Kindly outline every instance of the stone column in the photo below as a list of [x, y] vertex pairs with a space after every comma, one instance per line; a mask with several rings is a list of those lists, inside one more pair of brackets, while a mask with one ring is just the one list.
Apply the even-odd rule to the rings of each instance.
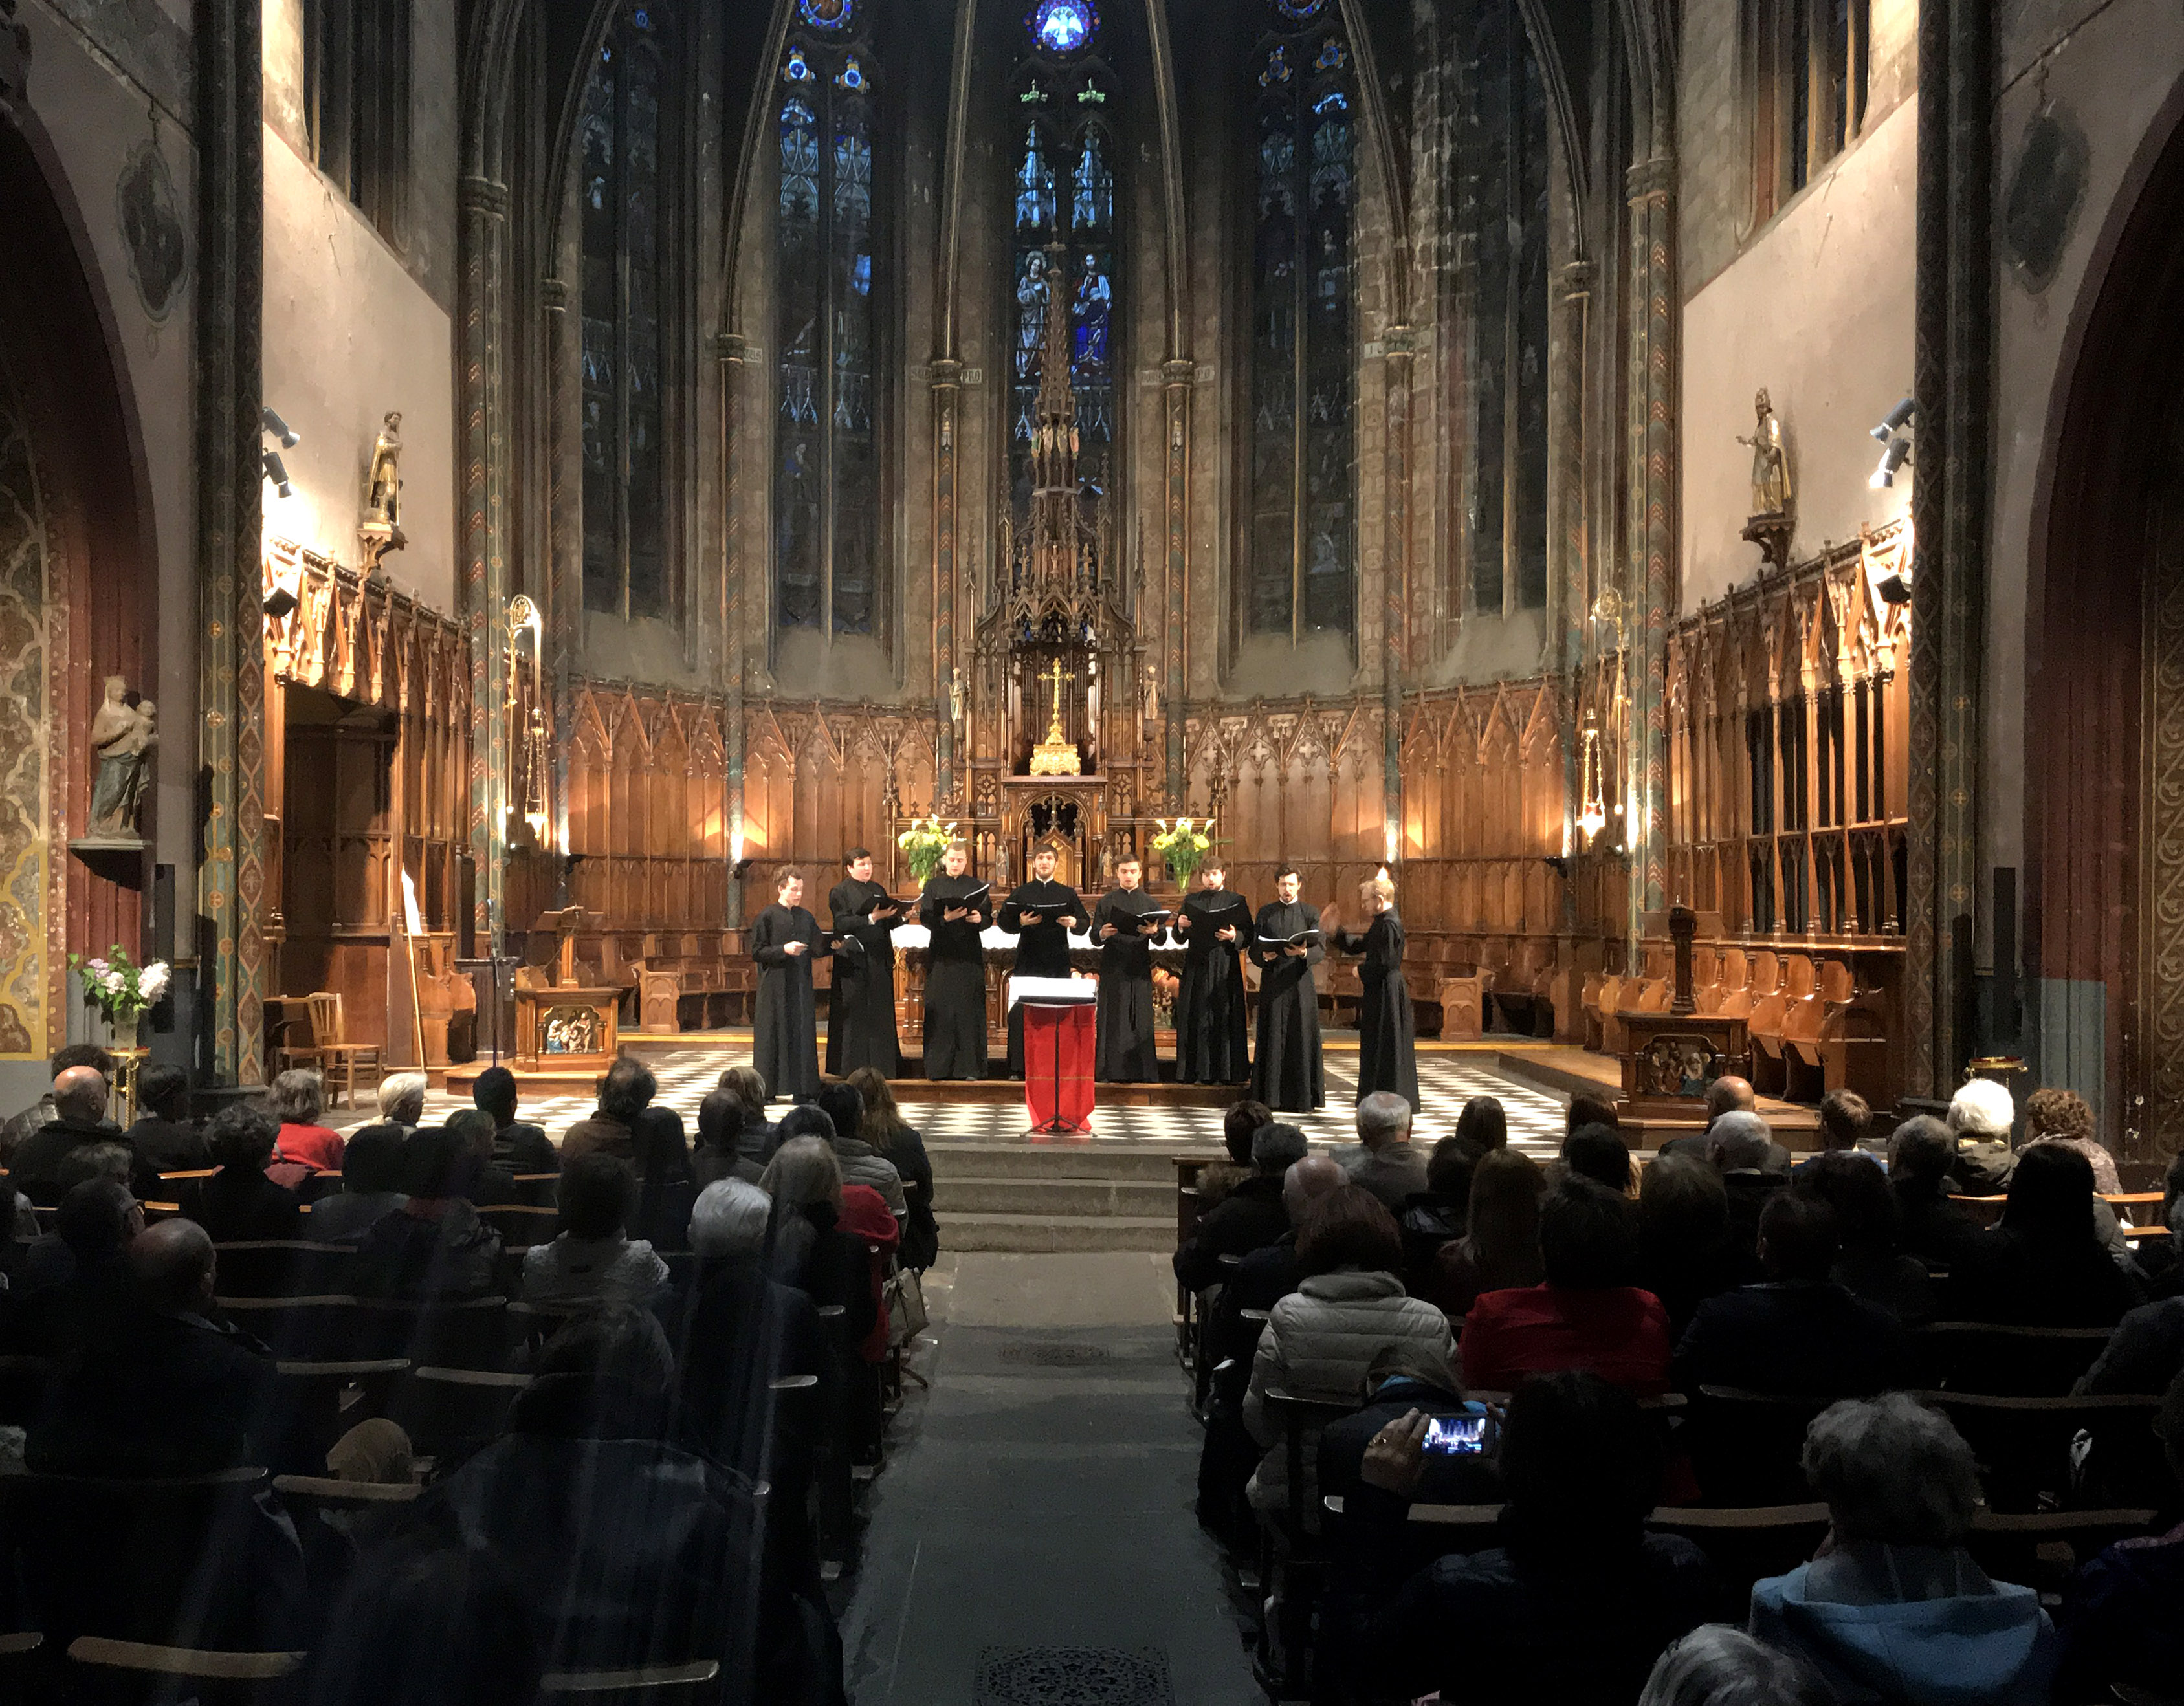
[[207, 786], [203, 856], [198, 872], [198, 1064], [219, 1080], [251, 1084], [263, 1081], [264, 936], [264, 649], [261, 467], [263, 243], [262, 59], [260, 9], [254, 0], [210, 0], [198, 8], [195, 52], [198, 216], [194, 364], [200, 664], [198, 753]]
[[[725, 519], [721, 614], [721, 670], [723, 700], [723, 778], [725, 819], [733, 854], [744, 820], [745, 785], [745, 620], [744, 610], [743, 492], [738, 444], [742, 422], [743, 369], [749, 353], [747, 340], [741, 334], [726, 333], [719, 338], [717, 347], [722, 400]], [[738, 930], [744, 924], [743, 886], [732, 870], [727, 886], [724, 925]]]
[[1666, 648], [1668, 625], [1676, 596], [1674, 576], [1676, 481], [1678, 456], [1674, 335], [1676, 294], [1673, 208], [1674, 158], [1664, 152], [1634, 165], [1626, 175], [1632, 255], [1630, 489], [1635, 506], [1631, 536], [1630, 591], [1624, 636], [1630, 666], [1631, 703], [1626, 764], [1636, 815], [1625, 827], [1630, 871], [1628, 936], [1635, 946], [1645, 913], [1663, 910], [1666, 903]]
[[962, 364], [949, 357], [933, 363], [932, 388], [934, 454], [933, 532], [934, 542], [934, 713], [937, 732], [934, 811], [956, 800], [963, 779], [958, 777], [950, 689], [958, 661], [956, 635], [958, 580], [959, 464], [958, 438]]
[[1402, 676], [1407, 660], [1410, 546], [1409, 516], [1412, 385], [1416, 339], [1413, 327], [1390, 324], [1383, 332], [1386, 407], [1384, 457], [1384, 524], [1383, 549], [1383, 663], [1384, 851], [1391, 861], [1401, 857], [1404, 822], [1402, 755]]
[[[1581, 258], [1566, 263], [1560, 270], [1557, 292], [1557, 320], [1551, 345], [1550, 399], [1548, 668], [1556, 681], [1563, 734], [1565, 831], [1580, 810], [1583, 682], [1580, 678], [1590, 611], [1585, 442], [1587, 355], [1595, 267]], [[1562, 926], [1574, 924], [1574, 894], [1564, 884]]]
[[1167, 444], [1164, 486], [1166, 586], [1164, 727], [1164, 796], [1172, 810], [1184, 808], [1188, 786], [1184, 751], [1185, 709], [1188, 695], [1186, 636], [1188, 568], [1189, 461], [1191, 442], [1191, 393], [1195, 372], [1191, 360], [1178, 358], [1162, 364]]
[[570, 749], [574, 731], [573, 686], [582, 639], [582, 542], [577, 483], [566, 477], [565, 425], [579, 418], [568, 394], [567, 377], [580, 356], [567, 308], [569, 288], [564, 279], [551, 276], [540, 281], [540, 300], [544, 325], [546, 420], [547, 561], [543, 578], [549, 636], [553, 829], [543, 853], [553, 864], [556, 906], [571, 903], [569, 863], [560, 850], [570, 828]]
[[470, 791], [474, 924], [476, 952], [498, 957], [503, 951], [506, 846], [505, 789], [509, 759], [504, 709], [507, 581], [507, 447], [502, 368], [504, 341], [503, 308], [509, 196], [504, 183], [466, 176], [460, 183], [461, 453], [464, 471], [459, 599], [471, 649], [472, 722]]

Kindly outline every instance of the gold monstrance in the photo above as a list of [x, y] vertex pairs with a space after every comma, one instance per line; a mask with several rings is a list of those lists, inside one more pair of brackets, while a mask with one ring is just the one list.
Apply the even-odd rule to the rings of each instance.
[[1028, 771], [1033, 775], [1075, 775], [1081, 773], [1081, 759], [1078, 746], [1065, 737], [1061, 719], [1061, 694], [1065, 675], [1058, 657], [1050, 670], [1038, 678], [1050, 684], [1052, 690], [1051, 715], [1045, 738], [1035, 745]]

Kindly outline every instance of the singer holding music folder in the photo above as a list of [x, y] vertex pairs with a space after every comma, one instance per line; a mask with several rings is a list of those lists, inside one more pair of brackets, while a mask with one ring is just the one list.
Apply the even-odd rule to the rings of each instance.
[[843, 1076], [861, 1067], [872, 1067], [890, 1080], [902, 1075], [894, 1005], [894, 952], [891, 932], [906, 920], [907, 909], [872, 878], [873, 860], [869, 850], [858, 846], [845, 856], [846, 877], [830, 892], [831, 936], [835, 946], [825, 1061], [828, 1075]]
[[1323, 958], [1318, 909], [1300, 901], [1300, 876], [1294, 868], [1284, 867], [1276, 876], [1276, 900], [1259, 910], [1249, 953], [1261, 970], [1256, 1053], [1251, 1078], [1251, 1097], [1271, 1109], [1286, 1111], [1317, 1110], [1324, 1105], [1322, 1045], [1314, 968]]
[[[1084, 927], [1087, 912], [1076, 889], [1053, 880], [1058, 858], [1053, 847], [1039, 847], [1032, 856], [1032, 879], [1017, 888], [1001, 903], [996, 920], [1000, 930], [1018, 938], [1012, 975], [1067, 979], [1071, 975], [1069, 935]], [[1024, 1075], [1023, 1020], [1020, 1009], [1011, 1008], [1008, 1025], [1008, 1076], [1019, 1079]]]
[[816, 1093], [820, 1084], [812, 964], [834, 952], [827, 934], [802, 903], [804, 884], [800, 874], [791, 870], [777, 877], [777, 903], [763, 909], [751, 925], [751, 955], [760, 969], [755, 1009], [753, 1064], [773, 1094], [800, 1101]]
[[967, 875], [968, 850], [960, 843], [947, 848], [942, 870], [927, 881], [921, 900], [918, 917], [931, 933], [923, 995], [923, 1070], [928, 1080], [985, 1078], [988, 1070], [986, 989], [982, 931], [991, 915], [990, 886]]
[[1090, 933], [1100, 947], [1100, 980], [1097, 1001], [1096, 1079], [1107, 1082], [1153, 1082], [1159, 1079], [1152, 997], [1150, 950], [1165, 940], [1168, 914], [1142, 889], [1142, 865], [1137, 859], [1125, 856], [1116, 866], [1117, 886], [1103, 896], [1095, 909]]
[[1177, 1081], [1194, 1083], [1242, 1084], [1250, 1075], [1245, 992], [1241, 957], [1252, 933], [1252, 914], [1245, 897], [1224, 889], [1224, 870], [1217, 859], [1201, 868], [1201, 889], [1188, 896], [1172, 928], [1187, 951], [1177, 1006]]

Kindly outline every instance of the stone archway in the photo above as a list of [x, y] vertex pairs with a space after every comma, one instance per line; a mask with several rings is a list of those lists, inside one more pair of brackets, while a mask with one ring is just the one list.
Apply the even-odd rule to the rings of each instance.
[[2103, 1131], [2124, 1156], [2149, 1159], [2184, 1148], [2184, 353], [2172, 334], [2184, 312], [2184, 122], [2173, 127], [2122, 226], [2092, 305], [2065, 389], [2049, 477], [2050, 503], [2026, 620], [2026, 958], [2033, 975], [2042, 1081], [2077, 1087], [2101, 1112]]

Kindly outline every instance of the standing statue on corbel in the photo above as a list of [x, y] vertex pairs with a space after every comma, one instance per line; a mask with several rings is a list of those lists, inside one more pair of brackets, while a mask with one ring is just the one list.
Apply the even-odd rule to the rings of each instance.
[[380, 570], [382, 556], [406, 547], [407, 538], [400, 525], [399, 429], [401, 413], [390, 411], [384, 415], [382, 427], [376, 439], [366, 481], [366, 510], [359, 531], [361, 573], [368, 578]]
[[1761, 547], [1764, 564], [1778, 568], [1786, 567], [1793, 526], [1793, 487], [1780, 421], [1773, 408], [1769, 392], [1763, 386], [1755, 396], [1755, 431], [1749, 436], [1739, 435], [1736, 442], [1752, 449], [1752, 511], [1741, 536]]

